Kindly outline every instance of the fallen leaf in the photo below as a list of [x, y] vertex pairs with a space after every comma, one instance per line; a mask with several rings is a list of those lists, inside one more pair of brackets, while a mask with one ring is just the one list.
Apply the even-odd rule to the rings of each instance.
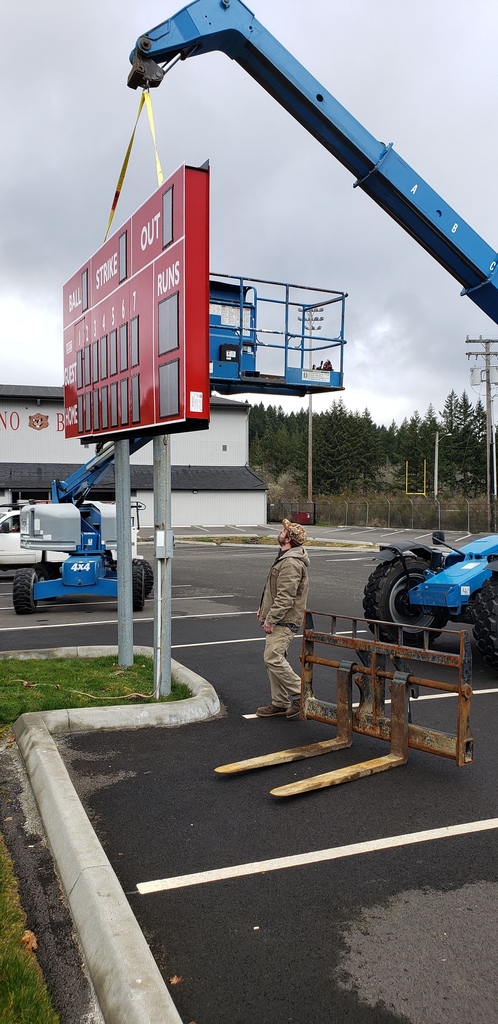
[[32, 950], [32, 951], [37, 949], [38, 945], [36, 937], [33, 932], [29, 930], [25, 930], [25, 931], [20, 941], [25, 945], [27, 949]]
[[176, 985], [183, 981], [183, 978], [179, 976], [175, 975], [168, 979], [168, 980], [171, 985]]

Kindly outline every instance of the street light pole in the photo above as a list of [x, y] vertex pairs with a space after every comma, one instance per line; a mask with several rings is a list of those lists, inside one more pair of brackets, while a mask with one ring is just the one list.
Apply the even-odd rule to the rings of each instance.
[[483, 339], [481, 335], [478, 339], [466, 338], [466, 344], [478, 344], [482, 347], [481, 351], [467, 351], [467, 357], [474, 356], [484, 358], [484, 379], [480, 370], [476, 367], [476, 373], [479, 378], [478, 382], [485, 385], [486, 433], [486, 476], [487, 514], [488, 530], [496, 532], [496, 482], [494, 445], [495, 441], [492, 423], [493, 418], [491, 385], [497, 382], [496, 366], [491, 367], [491, 357], [496, 358], [498, 354], [496, 348], [491, 347], [498, 345], [498, 339]]

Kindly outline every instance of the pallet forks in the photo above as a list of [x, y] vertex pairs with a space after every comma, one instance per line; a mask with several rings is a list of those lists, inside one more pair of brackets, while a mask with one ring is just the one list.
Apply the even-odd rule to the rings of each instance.
[[[392, 634], [393, 624], [307, 611], [305, 615], [301, 656], [301, 719], [317, 721], [334, 726], [338, 732], [334, 738], [219, 766], [215, 770], [218, 774], [229, 775], [317, 756], [352, 746], [354, 732], [389, 742], [391, 750], [385, 755], [272, 789], [270, 794], [277, 797], [293, 796], [355, 780], [406, 764], [410, 747], [454, 760], [458, 767], [473, 763], [473, 742], [469, 723], [472, 669], [472, 661], [469, 636], [464, 632], [442, 631], [442, 638], [452, 645], [458, 644], [458, 654], [435, 650], [430, 646], [441, 631], [426, 629], [421, 647], [410, 647], [405, 643], [406, 629], [398, 627], [397, 644], [382, 640], [387, 626]], [[412, 724], [409, 698], [418, 696], [420, 687], [455, 695], [457, 699], [456, 730], [454, 735]], [[335, 671], [336, 703], [317, 699], [313, 691], [313, 665], [325, 666]], [[410, 670], [410, 663], [415, 661], [456, 671], [456, 683], [416, 676]], [[316, 645], [337, 650], [348, 655], [340, 660], [315, 654]], [[386, 715], [386, 683], [390, 691], [391, 716]], [[359, 691], [359, 702], [353, 706], [353, 683]], [[363, 639], [371, 631], [374, 639]], [[315, 628], [315, 620], [323, 627]]]

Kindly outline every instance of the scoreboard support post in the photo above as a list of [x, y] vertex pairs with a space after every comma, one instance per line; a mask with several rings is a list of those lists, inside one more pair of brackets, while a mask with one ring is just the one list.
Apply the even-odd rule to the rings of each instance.
[[133, 604], [132, 581], [132, 552], [130, 522], [131, 496], [129, 439], [120, 439], [115, 441], [115, 483], [117, 558], [117, 575], [118, 663], [121, 668], [131, 667], [133, 663]]
[[171, 694], [171, 615], [172, 569], [171, 494], [171, 466], [170, 439], [168, 435], [153, 437], [154, 534], [155, 555], [154, 574], [155, 581], [154, 592], [154, 695], [156, 699]]

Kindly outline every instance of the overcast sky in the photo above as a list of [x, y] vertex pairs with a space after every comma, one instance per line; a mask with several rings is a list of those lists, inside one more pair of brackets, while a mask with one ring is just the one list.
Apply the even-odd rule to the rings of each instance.
[[[468, 299], [460, 297], [460, 285], [353, 183], [353, 177], [236, 64], [217, 52], [180, 62], [152, 95], [159, 152], [165, 177], [183, 163], [198, 165], [209, 159], [211, 168], [211, 268], [217, 272], [309, 284], [348, 292], [344, 401], [351, 410], [369, 408], [376, 423], [398, 421], [432, 404], [438, 413], [450, 389], [477, 397], [470, 384], [467, 337], [498, 338], [498, 327]], [[3, 2], [0, 15], [4, 52], [0, 67], [0, 104], [3, 140], [0, 179], [0, 383], [62, 385], [62, 286], [102, 243], [116, 182], [135, 119], [139, 95], [126, 87], [130, 53], [137, 38], [181, 8], [171, 0], [25, 0], [20, 4]], [[338, 0], [256, 0], [248, 5], [262, 23], [370, 133], [388, 143], [494, 248], [498, 243], [498, 212], [495, 177], [498, 160], [496, 47], [498, 15], [497, 0]], [[143, 115], [114, 224], [117, 228], [157, 187], [151, 138]], [[333, 395], [314, 400], [316, 410], [329, 407]], [[283, 401], [286, 410], [301, 408], [302, 401]]]

